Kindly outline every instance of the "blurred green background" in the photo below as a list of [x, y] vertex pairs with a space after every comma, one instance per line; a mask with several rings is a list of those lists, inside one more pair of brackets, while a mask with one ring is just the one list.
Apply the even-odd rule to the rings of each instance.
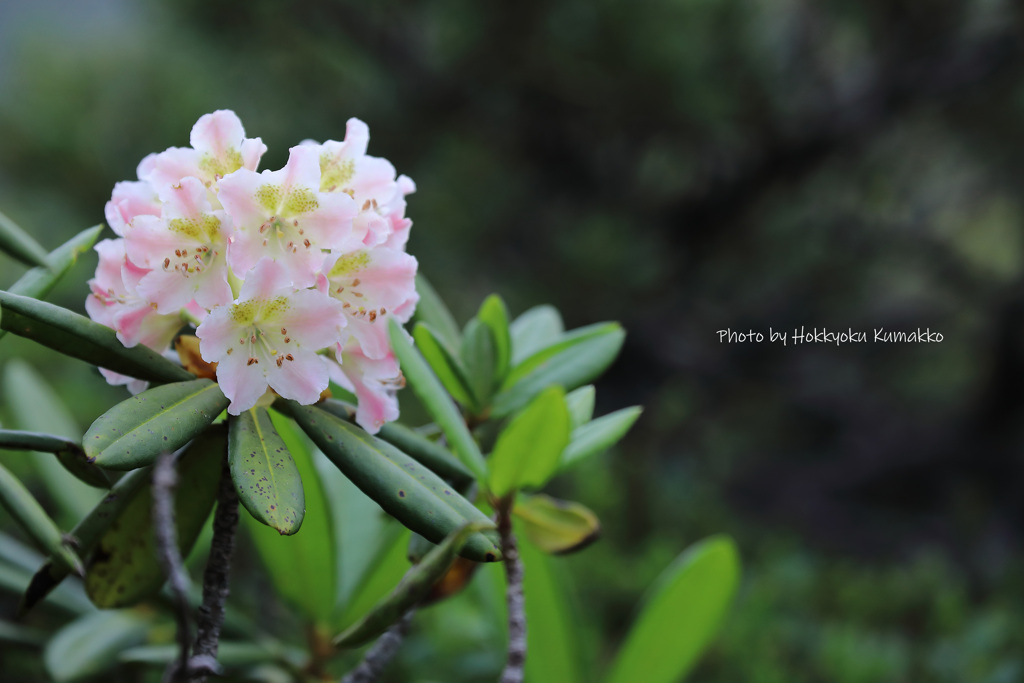
[[[598, 414], [639, 402], [648, 409], [622, 446], [552, 490], [594, 508], [605, 524], [604, 540], [563, 562], [586, 619], [579, 626], [585, 649], [598, 669], [623, 636], [641, 591], [684, 546], [715, 531], [733, 534], [743, 551], [746, 579], [722, 636], [690, 680], [732, 682], [1023, 681], [1024, 533], [1024, 230], [1024, 14], [1005, 0], [673, 0], [486, 3], [452, 0], [366, 2], [9, 0], [0, 2], [0, 208], [50, 249], [98, 221], [115, 181], [132, 178], [143, 155], [188, 142], [188, 129], [202, 113], [230, 107], [270, 148], [260, 168], [279, 168], [300, 139], [341, 138], [350, 115], [370, 124], [370, 154], [386, 157], [418, 183], [407, 212], [415, 222], [409, 249], [462, 321], [488, 292], [499, 291], [514, 314], [544, 301], [563, 309], [569, 327], [605, 319], [621, 320], [630, 333], [622, 357], [598, 386]], [[123, 396], [86, 366], [8, 336], [0, 347], [0, 363], [24, 357], [60, 389], [83, 427]], [[721, 344], [717, 330], [769, 329], [938, 330], [939, 344]], [[432, 671], [437, 680], [460, 680], [483, 656], [468, 621], [442, 624], [431, 643], [413, 638], [400, 667]], [[50, 299], [81, 311], [95, 257], [78, 265]], [[239, 581], [259, 588], [261, 572], [250, 550]], [[0, 288], [13, 282], [24, 269], [0, 255]]]

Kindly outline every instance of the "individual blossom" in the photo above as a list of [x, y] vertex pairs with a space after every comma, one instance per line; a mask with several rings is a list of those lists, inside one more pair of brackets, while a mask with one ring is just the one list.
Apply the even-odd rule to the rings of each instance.
[[206, 187], [211, 187], [220, 179], [240, 169], [254, 171], [267, 148], [260, 138], [246, 138], [244, 129], [240, 120], [234, 112], [227, 110], [220, 110], [202, 116], [192, 128], [189, 148], [170, 148], [161, 153], [148, 155], [138, 166], [138, 178], [153, 186], [156, 190], [175, 185], [184, 177], [195, 177], [202, 181]]
[[[404, 251], [382, 247], [326, 257], [322, 273], [318, 276], [317, 287], [342, 303], [348, 322], [344, 333], [357, 341], [363, 355], [372, 359], [384, 359], [390, 352], [386, 317], [393, 316], [403, 323], [410, 318], [418, 298], [415, 288], [416, 259]], [[344, 346], [347, 340], [343, 338], [340, 342]]]
[[212, 309], [232, 300], [226, 261], [226, 233], [230, 228], [230, 222], [224, 210], [214, 210], [207, 198], [206, 188], [198, 178], [186, 177], [177, 184], [166, 189], [162, 193], [164, 201], [161, 216], [142, 215], [135, 217], [126, 233], [126, 251], [131, 262], [151, 270], [139, 282], [137, 290], [140, 297], [154, 304], [160, 313], [177, 313], [194, 299], [203, 309]]
[[[126, 256], [124, 239], [108, 240], [96, 244], [95, 249], [99, 255], [99, 264], [94, 278], [89, 281], [91, 292], [85, 304], [88, 313], [92, 319], [115, 330], [118, 338], [127, 348], [142, 344], [159, 351], [168, 347], [174, 335], [182, 327], [182, 320], [178, 311], [171, 315], [159, 314], [152, 303], [139, 295], [138, 284], [150, 271], [133, 264]], [[204, 313], [193, 308], [192, 313]]]
[[329, 382], [326, 360], [316, 352], [337, 342], [345, 319], [341, 303], [313, 289], [295, 289], [286, 267], [270, 258], [264, 258], [248, 273], [238, 298], [233, 303], [214, 309], [195, 332], [200, 340], [200, 352], [205, 361], [218, 363], [217, 376], [221, 389], [231, 401], [227, 411], [234, 416], [254, 406], [270, 387], [282, 396], [306, 405], [317, 401]]
[[245, 273], [266, 257], [279, 261], [297, 288], [312, 285], [324, 257], [324, 250], [348, 250], [358, 246], [352, 236], [352, 220], [357, 213], [354, 200], [345, 193], [325, 193], [320, 191], [321, 174], [316, 148], [301, 145], [291, 148], [287, 165], [281, 170], [258, 173], [242, 168], [219, 182], [219, 198], [233, 221], [233, 231], [229, 239], [228, 261], [234, 273]]
[[358, 119], [352, 117], [347, 123], [345, 140], [341, 142], [329, 140], [319, 145], [321, 177], [320, 189], [325, 192], [342, 192], [352, 196], [360, 210], [353, 223], [353, 234], [361, 247], [372, 247], [386, 242], [392, 235], [396, 227], [403, 227], [401, 221], [395, 221], [395, 216], [404, 216], [406, 190], [410, 190], [411, 181], [404, 176], [396, 180], [396, 172], [392, 164], [385, 159], [366, 155], [370, 134], [367, 125]]
[[124, 236], [130, 224], [135, 217], [145, 215], [160, 217], [162, 210], [162, 206], [157, 194], [149, 183], [138, 181], [123, 181], [115, 184], [111, 199], [105, 206], [105, 217], [109, 226], [118, 236]]
[[405, 383], [397, 360], [392, 352], [379, 359], [369, 358], [363, 351], [355, 341], [344, 347], [339, 344], [335, 351], [337, 362], [329, 362], [330, 376], [338, 385], [356, 395], [358, 401], [355, 421], [369, 433], [376, 434], [384, 424], [399, 417], [399, 408], [396, 393]]

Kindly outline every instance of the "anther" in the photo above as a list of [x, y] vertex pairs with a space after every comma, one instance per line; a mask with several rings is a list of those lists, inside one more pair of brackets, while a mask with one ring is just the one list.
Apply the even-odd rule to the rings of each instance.
[[247, 366], [250, 366], [254, 364], [258, 364], [258, 359], [254, 357], [250, 357], [247, 362]]
[[285, 359], [289, 361], [293, 361], [294, 359], [293, 355], [289, 353], [285, 357]]

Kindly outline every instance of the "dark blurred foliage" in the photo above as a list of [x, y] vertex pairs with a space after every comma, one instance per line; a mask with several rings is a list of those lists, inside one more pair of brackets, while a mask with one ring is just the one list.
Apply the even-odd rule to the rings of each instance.
[[[419, 184], [408, 209], [415, 222], [410, 251], [463, 320], [489, 291], [500, 291], [515, 314], [542, 301], [562, 307], [570, 325], [620, 319], [630, 332], [623, 357], [599, 386], [598, 413], [641, 402], [648, 410], [624, 445], [592, 472], [562, 481], [559, 492], [596, 508], [606, 525], [606, 540], [567, 561], [587, 617], [589, 651], [599, 667], [624, 632], [639, 592], [682, 547], [710, 532], [734, 533], [745, 552], [746, 589], [720, 642], [693, 678], [708, 681], [1015, 681], [1024, 676], [1021, 561], [1024, 346], [1024, 154], [1024, 37], [1020, 10], [1003, 0], [827, 0], [674, 0], [483, 3], [454, 0], [375, 3], [181, 0], [173, 3], [51, 2], [6, 5], [0, 107], [0, 206], [52, 248], [73, 232], [99, 221], [114, 181], [131, 178], [142, 155], [187, 142], [188, 128], [204, 112], [231, 107], [271, 148], [261, 167], [278, 168], [299, 139], [340, 138], [349, 115], [370, 123], [371, 153], [387, 157]], [[940, 344], [722, 345], [716, 332], [800, 328], [930, 330], [944, 334]], [[115, 395], [82, 367], [58, 365], [48, 353], [7, 338], [1, 356], [28, 355], [52, 378], [103, 398], [74, 407], [86, 425]], [[56, 299], [80, 309], [91, 261], [68, 277]], [[438, 671], [441, 659], [413, 646], [404, 662]], [[0, 260], [5, 286], [21, 269]]]

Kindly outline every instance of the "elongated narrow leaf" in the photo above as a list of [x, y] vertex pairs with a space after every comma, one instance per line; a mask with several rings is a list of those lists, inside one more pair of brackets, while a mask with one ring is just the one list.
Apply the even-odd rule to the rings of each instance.
[[[397, 422], [385, 423], [378, 432], [377, 437], [393, 445], [426, 466], [441, 477], [460, 487], [467, 485], [474, 480], [472, 473], [442, 445]], [[350, 422], [354, 422], [355, 406], [336, 399], [328, 399], [318, 404], [323, 409]]]
[[82, 575], [84, 566], [74, 551], [65, 545], [62, 534], [56, 525], [22, 483], [4, 467], [0, 465], [0, 502], [22, 528], [31, 540], [42, 550], [50, 554], [65, 567]]
[[544, 391], [520, 414], [515, 417], [499, 436], [490, 460], [490, 489], [495, 496], [502, 497], [521, 488], [540, 488], [556, 471], [560, 456], [569, 439], [569, 416], [561, 387], [554, 386]]
[[[93, 603], [102, 608], [129, 606], [157, 592], [164, 582], [164, 574], [158, 562], [152, 520], [152, 487], [144, 486], [136, 492], [98, 542], [95, 554], [87, 568], [85, 584], [86, 591]], [[174, 505], [178, 544], [182, 556], [187, 556], [211, 512], [216, 497], [223, 460], [226, 456], [227, 444], [226, 430], [217, 428], [209, 430], [194, 441], [180, 457], [176, 465], [179, 481], [175, 490]]]
[[[11, 427], [29, 431], [50, 433], [78, 442], [82, 434], [79, 425], [69, 412], [55, 389], [32, 367], [20, 359], [15, 358], [7, 362], [4, 368], [2, 387], [5, 403], [11, 419]], [[46, 453], [35, 451], [29, 456], [36, 472], [55, 506], [56, 521], [63, 529], [74, 524], [98, 502], [102, 494], [94, 488], [79, 481], [68, 471], [63, 462]]]
[[28, 265], [40, 267], [49, 267], [46, 250], [9, 218], [0, 212], [0, 250]]
[[495, 386], [496, 366], [496, 343], [493, 332], [490, 327], [474, 317], [467, 325], [464, 331], [460, 355], [463, 365], [466, 369], [468, 383], [474, 400], [475, 412], [480, 413], [484, 411], [490, 400]]
[[739, 560], [735, 545], [729, 537], [717, 536], [702, 541], [688, 549], [660, 576], [615, 661], [607, 683], [632, 683], [639, 680], [648, 683], [674, 683], [682, 679], [695, 664], [716, 633], [732, 601], [739, 579]]
[[207, 428], [229, 403], [217, 384], [206, 378], [158, 386], [123, 401], [99, 417], [90, 428], [83, 439], [84, 451], [101, 466], [117, 470], [133, 469], [151, 464], [161, 452], [176, 450]]
[[571, 597], [571, 584], [553, 560], [527, 542], [521, 542], [519, 546], [524, 568], [524, 590], [526, 614], [528, 615], [526, 677], [528, 681], [568, 683], [584, 683], [595, 679], [586, 675], [578, 636], [582, 619]]
[[406, 548], [409, 542], [410, 532], [396, 523], [400, 533], [387, 535], [375, 554], [365, 567], [360, 577], [354, 584], [332, 620], [331, 625], [335, 632], [339, 632], [349, 627], [364, 616], [398, 584], [409, 568], [410, 564], [406, 556]]
[[[258, 642], [242, 642], [222, 640], [218, 643], [217, 662], [227, 670], [252, 667], [256, 665], [277, 662], [285, 658], [285, 650], [278, 644], [264, 641]], [[117, 661], [124, 664], [137, 664], [148, 665], [164, 668], [179, 656], [180, 648], [174, 644], [162, 644], [158, 645], [142, 645], [124, 650], [118, 654]], [[264, 680], [258, 678], [254, 679], [247, 677], [246, 680]]]
[[564, 331], [562, 319], [557, 309], [549, 305], [540, 305], [527, 310], [512, 322], [510, 326], [511, 347], [511, 363], [514, 367], [537, 352], [557, 342], [561, 337]]
[[314, 464], [314, 454], [308, 446], [308, 442], [290, 419], [271, 411], [271, 419], [275, 429], [291, 454], [303, 486], [303, 494], [306, 510], [302, 526], [294, 535], [286, 536], [246, 515], [242, 515], [242, 521], [249, 531], [261, 559], [279, 595], [300, 610], [304, 616], [312, 622], [325, 623], [333, 612], [336, 602], [337, 584], [337, 544], [332, 516], [321, 479]]
[[[391, 445], [373, 437], [357, 427], [319, 408], [287, 403], [289, 413], [324, 453], [351, 481], [389, 513], [409, 528], [437, 543], [468, 522], [478, 523], [485, 527], [493, 527], [493, 522], [437, 475]], [[494, 561], [500, 558], [500, 552], [494, 540], [476, 531], [461, 550], [465, 556], [476, 561]]]
[[395, 589], [365, 616], [334, 639], [335, 646], [345, 648], [357, 647], [380, 635], [403, 616], [407, 611], [428, 595], [434, 584], [444, 576], [454, 561], [461, 547], [479, 527], [468, 524], [451, 534], [440, 544], [425, 555], [422, 560], [408, 571]]
[[[45, 604], [70, 615], [76, 615], [95, 611], [95, 607], [90, 602], [79, 584], [66, 584], [59, 587], [47, 597]], [[24, 591], [31, 578], [31, 570], [23, 569], [0, 561], [0, 591], [18, 595]]]
[[389, 319], [389, 333], [395, 355], [399, 360], [403, 372], [417, 396], [445, 434], [453, 451], [479, 481], [485, 481], [487, 468], [482, 455], [457, 408], [446, 394], [440, 383], [423, 358], [410, 342], [404, 331], [393, 319]]
[[[9, 287], [8, 291], [13, 294], [40, 299], [44, 298], [76, 262], [78, 257], [92, 248], [102, 229], [103, 225], [97, 225], [80, 233], [49, 254], [50, 267], [36, 267], [31, 269]], [[6, 334], [6, 330], [0, 329], [0, 339]]]
[[513, 512], [522, 523], [523, 532], [532, 544], [542, 551], [551, 554], [567, 554], [581, 549], [596, 540], [600, 534], [601, 528], [598, 518], [591, 510], [579, 503], [559, 500], [542, 494], [530, 496], [523, 496], [517, 500]]
[[497, 294], [492, 294], [485, 299], [478, 312], [477, 317], [481, 322], [489, 327], [493, 335], [494, 343], [494, 365], [495, 369], [494, 378], [495, 386], [500, 386], [509, 370], [511, 362], [512, 345], [509, 327], [509, 319], [508, 312], [503, 300]]
[[416, 290], [420, 296], [415, 313], [415, 320], [429, 325], [449, 348], [458, 348], [461, 340], [459, 328], [453, 316], [438, 294], [422, 274], [416, 274]]
[[10, 430], [0, 430], [0, 448], [19, 450], [31, 450], [52, 453], [66, 470], [88, 485], [101, 488], [109, 488], [110, 481], [106, 474], [91, 461], [77, 443], [63, 438], [37, 432]]
[[521, 368], [517, 366], [509, 375], [504, 389], [495, 397], [492, 407], [492, 417], [501, 417], [509, 415], [525, 405], [544, 388], [555, 384], [563, 386], [567, 392], [596, 378], [616, 359], [626, 335], [617, 323], [609, 323], [582, 337], [574, 337], [568, 342], [556, 344], [557, 352], [549, 354], [550, 348], [538, 353], [544, 360], [535, 363], [535, 357], [525, 360], [523, 366], [531, 368], [527, 374], [521, 374]]
[[430, 327], [423, 323], [419, 323], [415, 326], [413, 334], [416, 344], [425, 359], [446, 389], [458, 402], [467, 407], [473, 407], [477, 404], [467, 371], [458, 355], [442, 341]]
[[122, 611], [102, 611], [82, 617], [66, 626], [56, 633], [44, 650], [43, 661], [50, 676], [58, 683], [67, 683], [86, 679], [107, 670], [115, 663], [123, 650], [145, 641], [150, 625], [138, 612]]
[[77, 261], [82, 254], [88, 253], [95, 243], [102, 230], [103, 225], [97, 225], [80, 232], [49, 254], [49, 267], [40, 267], [32, 268], [8, 288], [9, 293], [40, 299], [44, 298]]
[[124, 347], [111, 329], [64, 308], [31, 298], [0, 291], [0, 328], [32, 340], [64, 354], [125, 375], [155, 382], [170, 382], [188, 380], [192, 375], [151, 349], [142, 345], [129, 348]]
[[[138, 469], [127, 474], [115, 483], [109, 492], [70, 532], [76, 547], [82, 555], [88, 557], [100, 538], [110, 527], [144, 484], [149, 483], [151, 472], [147, 469]], [[68, 571], [51, 560], [46, 561], [34, 575], [23, 595], [19, 608], [19, 614], [24, 614], [45, 597], [68, 576]]]
[[588, 422], [592, 419], [595, 405], [596, 391], [594, 385], [586, 385], [568, 393], [566, 396], [566, 403], [570, 413], [572, 430], [575, 429]]
[[242, 504], [256, 520], [273, 528], [283, 535], [291, 535], [298, 531], [302, 523], [305, 510], [302, 482], [298, 469], [286, 445], [274, 427], [266, 409], [259, 406], [230, 419], [229, 442], [229, 460], [232, 478]]
[[36, 647], [41, 647], [48, 639], [48, 634], [44, 631], [13, 623], [4, 620], [0, 620], [0, 643], [6, 642], [21, 646]]
[[565, 469], [574, 465], [587, 458], [600, 453], [614, 445], [626, 434], [642, 413], [642, 407], [634, 406], [616, 411], [578, 427], [573, 430], [571, 440], [563, 453], [559, 467]]
[[572, 349], [589, 340], [615, 334], [622, 334], [622, 327], [616, 322], [603, 322], [589, 325], [562, 334], [556, 342], [545, 347], [514, 366], [510, 372], [503, 387], [507, 388], [519, 382], [548, 361], [568, 349]]

